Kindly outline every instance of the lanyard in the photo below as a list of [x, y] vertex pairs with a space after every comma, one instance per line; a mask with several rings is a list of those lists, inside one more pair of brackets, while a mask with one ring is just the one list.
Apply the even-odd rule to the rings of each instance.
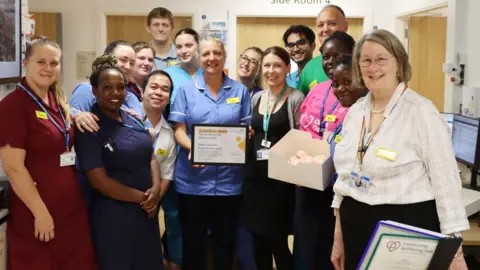
[[[326, 122], [324, 118], [324, 111], [327, 99], [331, 89], [331, 85], [330, 85], [323, 99], [322, 105], [320, 111], [320, 117], [319, 119], [321, 122], [319, 129], [319, 136], [323, 137], [324, 129], [325, 131]], [[335, 109], [339, 103], [339, 100], [337, 99], [328, 112], [327, 115], [331, 114]]]
[[271, 116], [275, 110], [276, 107], [279, 101], [281, 100], [285, 93], [288, 87], [286, 83], [284, 87], [282, 90], [276, 100], [272, 109], [270, 113], [268, 111], [268, 105], [271, 91], [269, 89], [267, 92], [267, 99], [265, 103], [265, 111], [263, 119], [263, 124], [264, 134], [265, 132], [264, 140], [267, 141], [268, 130], [269, 128], [269, 124]]
[[340, 133], [342, 129], [343, 123], [342, 123], [333, 131], [335, 132], [330, 133], [327, 139], [327, 141], [330, 145], [333, 138], [333, 141], [335, 137], [340, 134]]
[[[381, 122], [377, 125], [368, 139], [366, 137], [367, 130], [366, 125], [366, 119], [365, 114], [364, 114], [360, 131], [360, 136], [358, 144], [357, 153], [357, 158], [361, 165], [363, 164], [363, 160], [366, 153], [374, 137], [377, 133], [381, 125], [382, 125], [386, 118], [386, 116], [384, 116]], [[400, 97], [403, 95], [407, 88], [406, 84], [405, 87], [402, 92], [398, 97], [395, 103], [390, 112], [395, 108]]]
[[145, 127], [139, 120], [132, 116], [128, 114], [127, 115], [128, 117], [138, 124], [141, 128], [135, 127], [131, 125], [127, 124], [123, 122], [121, 122], [122, 125], [128, 128], [129, 128], [139, 131], [145, 131], [146, 129]]
[[40, 101], [28, 90], [21, 84], [18, 85], [31, 97], [44, 112], [47, 116], [48, 118], [63, 135], [64, 135], [65, 139], [67, 152], [69, 151], [70, 135], [68, 131], [69, 129], [69, 125], [66, 120], [63, 114], [61, 109], [57, 107], [58, 110], [60, 114], [65, 127], [63, 130], [60, 126], [50, 114]]

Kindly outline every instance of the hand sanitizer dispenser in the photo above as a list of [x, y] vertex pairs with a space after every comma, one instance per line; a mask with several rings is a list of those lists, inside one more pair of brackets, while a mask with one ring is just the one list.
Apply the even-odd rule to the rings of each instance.
[[478, 118], [480, 117], [480, 101], [479, 103], [480, 95], [480, 87], [463, 87], [462, 100], [462, 107], [461, 114], [467, 116], [471, 117]]

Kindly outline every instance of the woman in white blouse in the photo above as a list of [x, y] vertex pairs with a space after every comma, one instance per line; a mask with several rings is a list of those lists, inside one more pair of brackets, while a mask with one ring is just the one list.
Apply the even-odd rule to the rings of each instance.
[[[447, 125], [435, 107], [431, 102], [406, 86], [411, 77], [411, 69], [405, 49], [396, 36], [385, 30], [376, 30], [365, 35], [356, 45], [353, 58], [353, 82], [369, 89], [369, 94], [355, 103], [351, 108], [343, 124], [342, 139], [336, 146], [334, 158], [335, 167], [339, 176], [334, 186], [335, 197], [332, 205], [336, 214], [335, 240], [332, 255], [332, 261], [337, 269], [356, 269], [378, 220], [391, 220], [431, 230], [454, 235], [470, 228], [461, 197], [461, 183]], [[453, 269], [467, 269], [460, 249], [452, 263]]]

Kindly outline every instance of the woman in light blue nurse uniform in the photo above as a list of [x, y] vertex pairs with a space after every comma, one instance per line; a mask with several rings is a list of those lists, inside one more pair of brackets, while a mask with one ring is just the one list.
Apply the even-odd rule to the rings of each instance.
[[179, 201], [179, 209], [183, 241], [183, 270], [202, 270], [206, 268], [207, 230], [211, 229], [213, 241], [214, 269], [232, 269], [236, 228], [244, 174], [244, 168], [240, 166], [219, 166], [193, 167], [189, 161], [191, 147], [192, 123], [215, 124], [250, 124], [251, 116], [251, 105], [248, 89], [243, 85], [231, 79], [223, 72], [226, 56], [224, 44], [218, 39], [209, 37], [200, 43], [200, 61], [204, 72], [179, 87], [169, 118], [175, 125], [175, 138], [181, 147], [177, 157], [175, 172], [175, 180]]
[[[194, 30], [190, 28], [186, 28], [179, 31], [175, 36], [174, 42], [176, 49], [176, 53], [181, 64], [177, 66], [172, 66], [163, 70], [170, 75], [173, 82], [173, 90], [170, 95], [170, 107], [172, 106], [179, 87], [201, 73], [198, 51], [199, 45], [199, 34]], [[163, 200], [162, 206], [165, 217], [165, 232], [162, 238], [164, 246], [164, 252], [165, 258], [171, 262], [173, 269], [182, 265], [182, 240], [180, 228], [180, 223], [178, 213], [178, 200], [174, 183], [171, 183], [169, 188]], [[168, 118], [166, 111], [163, 117]]]

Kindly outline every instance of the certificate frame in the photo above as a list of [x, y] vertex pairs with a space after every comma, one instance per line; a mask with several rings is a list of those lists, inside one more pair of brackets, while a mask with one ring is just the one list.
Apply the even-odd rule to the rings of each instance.
[[[235, 166], [245, 166], [247, 162], [248, 157], [247, 156], [247, 151], [249, 143], [248, 133], [249, 125], [237, 124], [238, 125], [232, 124], [208, 124], [198, 123], [196, 124], [192, 124], [191, 147], [191, 158], [190, 163], [193, 165], [212, 165]], [[196, 138], [195, 134], [199, 128], [211, 128], [216, 129], [220, 128], [235, 129], [242, 129], [241, 134], [245, 136], [245, 156], [241, 163], [236, 163], [225, 161], [227, 162], [197, 162], [195, 158], [196, 156], [195, 146], [198, 141], [194, 138]]]
[[0, 7], [0, 20], [3, 24], [0, 24], [0, 39], [4, 44], [3, 49], [0, 54], [0, 84], [18, 83], [21, 79], [22, 59], [22, 43], [21, 36], [22, 38], [21, 13], [21, 0], [11, 0]]

